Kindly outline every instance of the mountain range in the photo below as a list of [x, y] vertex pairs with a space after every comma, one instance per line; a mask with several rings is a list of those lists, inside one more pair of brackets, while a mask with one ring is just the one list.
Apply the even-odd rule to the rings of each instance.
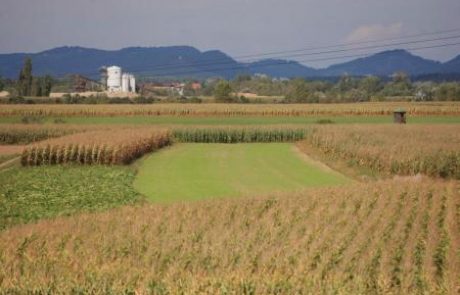
[[153, 47], [131, 47], [118, 50], [105, 50], [77, 47], [70, 47], [64, 46], [37, 53], [22, 53], [0, 54], [0, 76], [14, 79], [18, 77], [19, 72], [26, 57], [32, 57], [34, 75], [51, 75], [55, 77], [62, 77], [68, 74], [81, 74], [95, 79], [99, 77], [99, 67], [113, 65], [121, 66], [124, 71], [148, 78], [185, 78], [202, 79], [214, 77], [232, 78], [239, 74], [264, 74], [274, 77], [284, 78], [301, 77], [309, 78], [322, 77], [335, 77], [345, 74], [356, 76], [373, 75], [385, 77], [402, 70], [411, 76], [426, 75], [453, 74], [460, 74], [460, 55], [450, 61], [443, 63], [423, 58], [401, 49], [385, 51], [369, 56], [319, 69], [306, 66], [295, 61], [276, 59], [264, 59], [256, 62], [246, 63], [239, 62], [221, 51], [215, 50], [202, 52], [193, 47], [187, 46]]

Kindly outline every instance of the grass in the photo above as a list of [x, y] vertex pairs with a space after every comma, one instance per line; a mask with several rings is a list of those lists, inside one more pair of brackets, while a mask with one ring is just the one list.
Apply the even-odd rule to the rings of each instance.
[[52, 167], [13, 168], [0, 172], [0, 230], [18, 224], [33, 222], [40, 219], [72, 214], [83, 211], [93, 211], [104, 210], [122, 205], [133, 204], [142, 198], [131, 186], [135, 174], [127, 168], [95, 166], [91, 167], [67, 166], [54, 166]]
[[[319, 124], [325, 121], [340, 124], [392, 124], [393, 120], [392, 116], [375, 115], [373, 116], [325, 116], [311, 115], [302, 117], [288, 116], [230, 116], [224, 117], [212, 116], [208, 117], [166, 116], [90, 116], [92, 117], [77, 116], [67, 117], [62, 120], [67, 124], [94, 124], [98, 125], [111, 124], [131, 124], [186, 125], [248, 125], [281, 124]], [[440, 116], [432, 115], [430, 116], [420, 116], [408, 117], [408, 124], [460, 124], [460, 116]], [[21, 123], [22, 116], [0, 116], [0, 124], [8, 124], [12, 123], [17, 124]], [[45, 117], [43, 123], [47, 125], [54, 124], [56, 117]]]
[[0, 154], [0, 164], [4, 163], [14, 158], [17, 158], [18, 156], [18, 154], [12, 154], [4, 155]]
[[251, 195], [277, 191], [294, 191], [308, 187], [334, 185], [343, 184], [349, 182], [345, 177], [333, 172], [326, 171], [314, 164], [306, 162], [294, 149], [293, 144], [281, 143], [272, 143], [268, 144], [179, 144], [156, 153], [144, 160], [139, 169], [134, 185], [136, 189], [153, 201], [160, 201], [193, 200], [216, 197], [231, 197], [245, 195]]

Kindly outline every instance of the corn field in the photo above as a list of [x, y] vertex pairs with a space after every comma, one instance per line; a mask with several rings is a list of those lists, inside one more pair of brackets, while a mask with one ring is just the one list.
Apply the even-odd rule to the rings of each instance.
[[102, 165], [128, 164], [147, 153], [154, 151], [170, 144], [170, 132], [166, 130], [142, 128], [136, 129], [126, 129], [103, 131], [91, 131], [84, 133], [65, 136], [60, 138], [43, 141], [35, 145], [27, 146], [22, 153], [21, 158], [21, 162], [23, 166], [33, 166], [63, 164]]
[[306, 133], [306, 139], [307, 143], [318, 149], [329, 158], [336, 159], [342, 159], [352, 166], [359, 166], [368, 168], [375, 172], [387, 174], [414, 175], [419, 173], [437, 177], [460, 179], [460, 127], [455, 125], [423, 126], [323, 126], [312, 128], [313, 132]]
[[26, 144], [30, 143], [58, 137], [87, 130], [88, 128], [72, 126], [67, 126], [51, 127], [39, 125], [4, 125], [0, 127], [0, 144], [5, 145], [22, 144]]
[[289, 116], [294, 117], [316, 115], [359, 115], [363, 116], [386, 115], [391, 115], [395, 108], [403, 107], [410, 116], [437, 115], [460, 115], [460, 103], [452, 102], [420, 102], [414, 103], [408, 102], [386, 103], [335, 104], [289, 104], [285, 105], [277, 104], [250, 105], [246, 104], [165, 104], [143, 105], [3, 105], [0, 111], [0, 116], [28, 116], [43, 117], [52, 116], [56, 117], [79, 116], [195, 116]]
[[211, 143], [240, 143], [263, 142], [291, 142], [300, 140], [304, 138], [307, 131], [305, 128], [285, 127], [243, 127], [241, 128], [235, 127], [201, 128], [193, 127], [195, 128], [179, 128], [173, 129], [173, 135], [176, 140], [180, 142]]
[[426, 179], [383, 181], [333, 189], [310, 190], [289, 195], [278, 195], [258, 198], [126, 207], [102, 213], [85, 214], [15, 227], [0, 233], [0, 293], [94, 293], [183, 294], [448, 294], [457, 294], [460, 290], [460, 188], [458, 182]]

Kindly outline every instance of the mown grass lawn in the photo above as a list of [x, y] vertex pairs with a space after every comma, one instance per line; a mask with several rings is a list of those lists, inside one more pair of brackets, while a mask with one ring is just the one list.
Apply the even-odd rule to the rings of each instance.
[[268, 144], [179, 144], [153, 154], [140, 165], [138, 173], [134, 182], [134, 187], [151, 200], [163, 202], [183, 200], [194, 200], [217, 197], [229, 197], [245, 195], [254, 195], [273, 192], [294, 191], [309, 187], [337, 185], [344, 184], [350, 180], [339, 174], [325, 169], [316, 164], [305, 161], [302, 157], [294, 148], [293, 144], [285, 143], [270, 143]]

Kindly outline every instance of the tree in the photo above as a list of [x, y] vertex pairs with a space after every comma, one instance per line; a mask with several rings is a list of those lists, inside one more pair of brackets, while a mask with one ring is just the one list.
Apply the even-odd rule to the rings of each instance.
[[310, 95], [309, 86], [308, 88], [307, 82], [303, 79], [295, 79], [291, 81], [288, 91], [285, 97], [285, 101], [288, 102], [312, 102], [314, 101], [309, 101]]
[[357, 83], [356, 79], [351, 76], [347, 74], [345, 74], [341, 76], [336, 86], [341, 93], [343, 93], [352, 89], [354, 89], [357, 87]]
[[392, 80], [391, 82], [387, 83], [381, 93], [385, 96], [393, 97], [394, 96], [409, 96], [413, 95], [412, 86], [411, 82], [408, 76], [408, 75], [403, 72], [398, 72], [393, 75]]
[[0, 75], [0, 91], [3, 91], [5, 86], [5, 83], [2, 77]]
[[18, 80], [18, 94], [24, 96], [30, 96], [31, 94], [33, 80], [32, 73], [32, 61], [30, 57], [26, 57], [23, 67], [20, 72]]
[[359, 89], [366, 92], [368, 95], [372, 95], [377, 93], [378, 92], [382, 89], [382, 84], [380, 78], [379, 78], [375, 76], [370, 76], [363, 78], [359, 83]]
[[232, 91], [232, 89], [229, 82], [225, 81], [226, 80], [222, 80], [218, 82], [214, 89], [214, 93], [213, 94], [216, 100], [219, 101], [232, 101], [233, 99], [231, 95]]
[[53, 78], [49, 75], [47, 75], [41, 79], [41, 95], [44, 96], [49, 96], [51, 92], [53, 84]]
[[42, 96], [41, 81], [42, 80], [38, 77], [33, 77], [32, 82], [30, 93], [26, 95], [37, 97]]

